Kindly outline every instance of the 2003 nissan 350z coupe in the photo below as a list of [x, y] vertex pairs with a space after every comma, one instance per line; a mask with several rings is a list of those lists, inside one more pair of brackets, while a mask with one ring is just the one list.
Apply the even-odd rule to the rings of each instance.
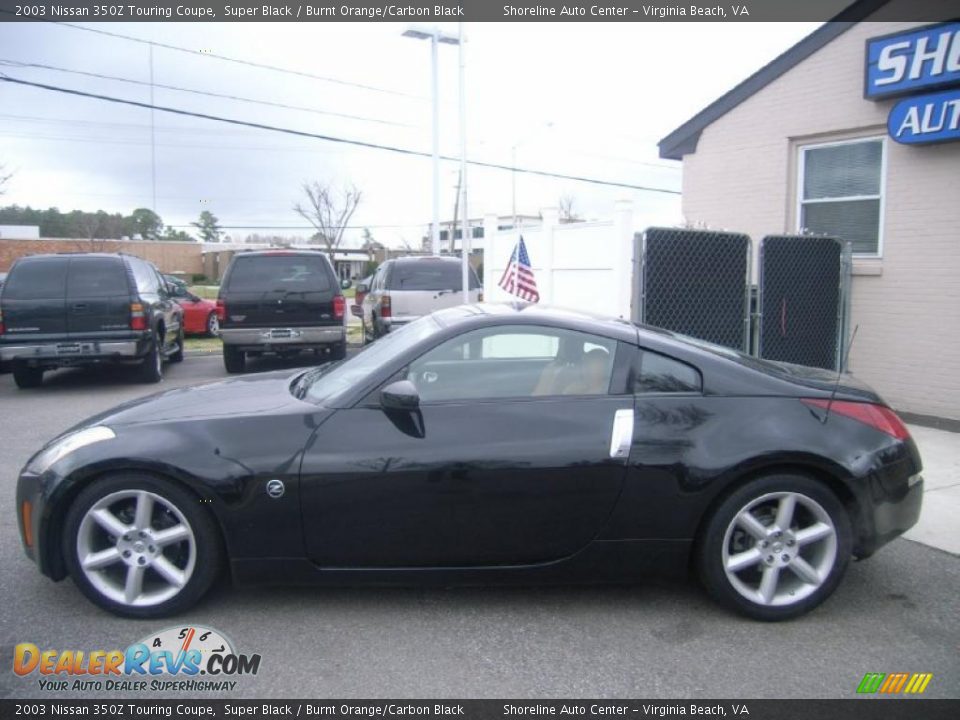
[[368, 346], [353, 358], [311, 369], [244, 376], [199, 387], [174, 389], [103, 412], [52, 441], [31, 458], [18, 479], [17, 510], [26, 553], [50, 579], [70, 577], [92, 601], [117, 614], [146, 618], [180, 612], [194, 604], [225, 569], [236, 583], [401, 584], [634, 582], [659, 572], [694, 569], [715, 599], [755, 619], [776, 620], [794, 617], [818, 605], [836, 589], [851, 557], [864, 558], [915, 524], [921, 508], [921, 459], [904, 425], [873, 391], [845, 374], [765, 361], [651, 328], [548, 308], [518, 305], [464, 305], [425, 316]]

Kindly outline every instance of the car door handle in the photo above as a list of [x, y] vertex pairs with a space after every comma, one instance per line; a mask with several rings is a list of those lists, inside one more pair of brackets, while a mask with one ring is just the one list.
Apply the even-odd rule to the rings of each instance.
[[87, 304], [81, 304], [74, 304], [71, 308], [75, 311], [83, 311], [87, 309]]
[[634, 425], [634, 414], [633, 409], [620, 409], [615, 412], [610, 447], [610, 458], [625, 458], [629, 456], [630, 450], [632, 445]]

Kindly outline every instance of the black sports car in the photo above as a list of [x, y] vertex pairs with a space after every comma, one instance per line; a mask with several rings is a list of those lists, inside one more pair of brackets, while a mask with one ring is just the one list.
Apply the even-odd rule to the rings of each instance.
[[29, 461], [18, 480], [17, 511], [27, 555], [54, 581], [69, 575], [92, 601], [120, 615], [150, 617], [179, 612], [194, 604], [227, 567], [236, 583], [380, 584], [638, 581], [655, 572], [685, 572], [692, 565], [713, 597], [754, 618], [773, 620], [796, 616], [818, 605], [837, 587], [851, 556], [865, 557], [916, 523], [922, 502], [921, 460], [905, 426], [874, 392], [847, 375], [763, 361], [727, 349], [628, 323], [528, 305], [476, 305], [443, 310], [392, 333], [350, 359], [295, 373], [283, 371], [165, 392], [106, 411], [53, 440]]

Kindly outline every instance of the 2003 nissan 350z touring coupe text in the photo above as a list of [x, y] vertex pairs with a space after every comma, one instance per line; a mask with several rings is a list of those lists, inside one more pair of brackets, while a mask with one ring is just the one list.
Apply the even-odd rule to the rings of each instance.
[[851, 557], [864, 558], [912, 526], [919, 516], [923, 486], [918, 450], [902, 422], [872, 390], [846, 374], [766, 361], [652, 328], [543, 307], [519, 305], [463, 305], [430, 314], [390, 333], [351, 358], [310, 369], [242, 376], [203, 386], [174, 389], [103, 412], [51, 441], [29, 460], [18, 479], [17, 512], [26, 552], [42, 573], [57, 581], [68, 575], [92, 601], [117, 614], [147, 618], [181, 612], [194, 604], [225, 569], [236, 583], [398, 584], [635, 582], [657, 573], [695, 570], [712, 597], [755, 619], [794, 618], [818, 605], [837, 588]]

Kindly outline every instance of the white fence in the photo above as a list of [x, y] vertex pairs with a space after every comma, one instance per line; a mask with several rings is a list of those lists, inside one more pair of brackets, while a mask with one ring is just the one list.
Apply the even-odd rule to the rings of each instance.
[[524, 238], [540, 295], [540, 303], [630, 319], [634, 261], [634, 223], [632, 202], [624, 201], [618, 203], [611, 221], [559, 224], [556, 209], [544, 209], [542, 226], [532, 228], [498, 232], [496, 216], [486, 217], [484, 225], [484, 297], [491, 302], [518, 300], [498, 286], [520, 234]]

